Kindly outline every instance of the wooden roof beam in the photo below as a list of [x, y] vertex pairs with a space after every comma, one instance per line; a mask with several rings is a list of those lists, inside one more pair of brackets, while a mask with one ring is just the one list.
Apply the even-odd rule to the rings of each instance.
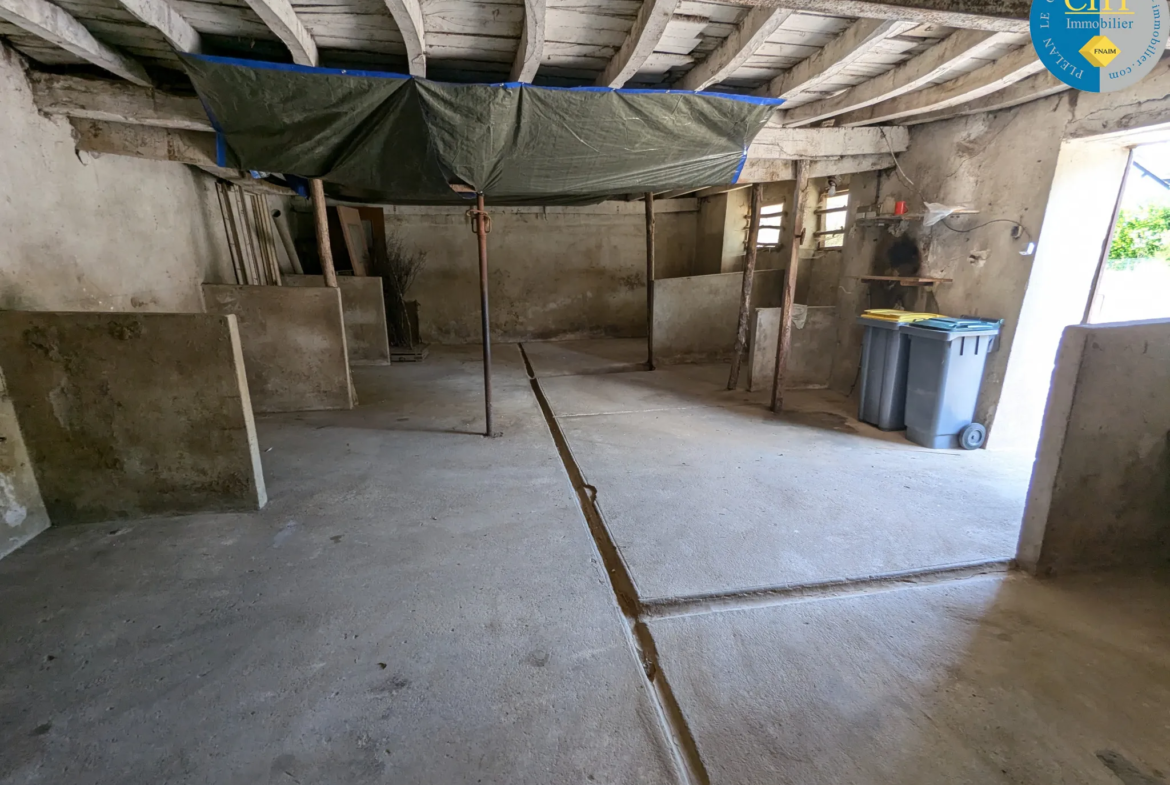
[[417, 77], [426, 77], [426, 52], [425, 35], [422, 10], [419, 0], [384, 0], [403, 38], [407, 54], [409, 75]]
[[525, 0], [525, 24], [510, 74], [509, 81], [532, 83], [543, 57], [547, 4], [546, 0]]
[[790, 100], [808, 92], [816, 91], [818, 87], [836, 78], [846, 69], [863, 59], [884, 41], [918, 26], [915, 22], [888, 20], [860, 19], [831, 41], [816, 54], [798, 63], [774, 79], [761, 92], [766, 95]]
[[782, 7], [797, 11], [806, 11], [836, 16], [869, 19], [891, 19], [966, 29], [977, 29], [998, 32], [1029, 33], [1030, 0], [737, 0], [737, 4], [758, 7]]
[[141, 22], [158, 30], [176, 50], [188, 53], [198, 53], [201, 49], [201, 36], [190, 24], [171, 8], [165, 0], [117, 0], [127, 11]]
[[717, 84], [728, 78], [746, 62], [789, 17], [793, 12], [787, 9], [758, 7], [752, 8], [731, 34], [713, 51], [679, 80], [673, 87], [679, 89], [700, 91], [713, 84]]
[[136, 61], [113, 48], [99, 41], [75, 18], [57, 6], [44, 0], [0, 0], [0, 18], [5, 20], [90, 62], [112, 73], [138, 85], [149, 86], [151, 81], [144, 68]]
[[807, 104], [782, 113], [779, 123], [788, 127], [796, 127], [816, 123], [847, 112], [864, 108], [922, 88], [969, 60], [983, 55], [1011, 34], [961, 29], [938, 44], [883, 74], [849, 89], [841, 95]]
[[289, 0], [244, 0], [247, 4], [262, 20], [265, 24], [288, 48], [295, 63], [300, 65], [313, 66], [318, 65], [318, 52], [314, 39], [297, 16]]
[[643, 3], [624, 42], [596, 81], [596, 85], [620, 88], [635, 75], [655, 49], [681, 0], [643, 0]]
[[1030, 44], [1025, 44], [1018, 49], [976, 70], [949, 81], [842, 115], [837, 119], [840, 126], [852, 126], [884, 123], [931, 112], [935, 112], [983, 98], [1042, 71], [1044, 67]]
[[119, 82], [32, 71], [28, 75], [35, 105], [40, 112], [49, 115], [169, 128], [180, 130], [209, 131], [213, 130], [201, 102], [196, 98], [174, 96], [157, 90]]

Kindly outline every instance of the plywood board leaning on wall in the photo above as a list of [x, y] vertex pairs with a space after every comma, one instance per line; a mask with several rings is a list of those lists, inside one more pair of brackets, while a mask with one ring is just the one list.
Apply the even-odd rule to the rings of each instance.
[[[351, 364], [376, 364], [389, 363], [391, 359], [383, 285], [383, 279], [379, 277], [338, 276], [338, 285], [341, 295], [348, 356]], [[303, 287], [324, 287], [323, 276], [315, 275], [285, 275], [281, 278], [284, 286]]]
[[23, 545], [49, 526], [49, 521], [14, 408], [3, 377], [0, 371], [0, 558]]
[[126, 314], [27, 312], [0, 312], [0, 353], [9, 384], [9, 391], [50, 520], [56, 525], [210, 511], [253, 510], [264, 505], [266, 496], [237, 326], [234, 317], [202, 314]]
[[238, 320], [245, 367], [254, 411], [271, 412], [350, 409], [354, 404], [340, 291], [332, 287], [241, 286], [208, 284], [203, 287], [205, 306], [209, 313], [234, 314]]

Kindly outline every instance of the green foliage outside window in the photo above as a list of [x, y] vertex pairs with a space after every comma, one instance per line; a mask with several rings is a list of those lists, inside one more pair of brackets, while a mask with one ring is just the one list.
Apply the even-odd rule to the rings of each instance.
[[1160, 205], [1154, 204], [1132, 211], [1124, 209], [1120, 211], [1117, 225], [1110, 248], [1108, 268], [1115, 270], [1132, 270], [1139, 262], [1151, 259], [1158, 259], [1170, 263], [1170, 205]]

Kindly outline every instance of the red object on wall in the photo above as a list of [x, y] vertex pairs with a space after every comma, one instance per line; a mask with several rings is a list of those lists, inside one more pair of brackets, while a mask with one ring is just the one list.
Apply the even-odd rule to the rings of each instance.
[[903, 215], [907, 212], [906, 201], [898, 201], [895, 203], [894, 214], [897, 215]]

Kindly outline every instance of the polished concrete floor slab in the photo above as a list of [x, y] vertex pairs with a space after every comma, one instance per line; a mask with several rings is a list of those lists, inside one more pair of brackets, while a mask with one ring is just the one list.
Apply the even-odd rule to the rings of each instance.
[[499, 439], [482, 438], [482, 384], [477, 349], [435, 349], [426, 363], [356, 370], [361, 406], [355, 411], [268, 416], [258, 422], [271, 502], [256, 514], [212, 515], [52, 529], [0, 563], [0, 782], [9, 783], [483, 783], [673, 782], [673, 772], [643, 677], [515, 346], [498, 348], [495, 386]]
[[827, 391], [795, 391], [786, 396], [790, 409], [777, 418], [765, 405], [768, 394], [724, 390], [727, 365], [671, 367], [660, 371], [540, 380], [587, 482], [597, 488], [598, 505], [644, 599], [720, 593], [846, 579], [861, 579], [880, 574], [1013, 557], [1030, 474], [1031, 458], [1020, 454], [927, 450], [853, 419], [846, 398]]
[[674, 689], [712, 783], [743, 785], [860, 785], [1015, 784], [1156, 785], [1170, 772], [1170, 620], [1170, 576], [1081, 578], [1048, 583], [1018, 576], [989, 578], [650, 622], [665, 676]]

